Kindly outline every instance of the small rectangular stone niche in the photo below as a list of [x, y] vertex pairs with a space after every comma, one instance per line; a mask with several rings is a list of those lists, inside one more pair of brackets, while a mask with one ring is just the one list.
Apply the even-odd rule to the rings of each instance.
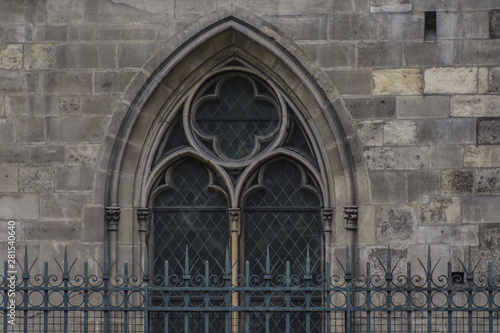
[[436, 40], [437, 38], [437, 19], [436, 12], [434, 11], [427, 11], [429, 12], [425, 12], [425, 23], [424, 40]]

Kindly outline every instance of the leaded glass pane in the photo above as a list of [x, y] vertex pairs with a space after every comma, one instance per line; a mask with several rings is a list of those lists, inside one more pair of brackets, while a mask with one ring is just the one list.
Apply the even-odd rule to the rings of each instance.
[[217, 156], [224, 159], [240, 160], [255, 154], [266, 146], [277, 131], [280, 123], [279, 112], [279, 106], [276, 100], [266, 87], [255, 78], [242, 74], [231, 74], [218, 78], [214, 94], [209, 93], [211, 88], [207, 88], [195, 103], [194, 112], [194, 128], [201, 141], [207, 142]]
[[193, 160], [188, 160], [166, 171], [165, 184], [156, 192], [153, 204], [153, 238], [152, 242], [153, 254], [153, 269], [155, 274], [162, 274], [165, 260], [169, 261], [172, 274], [183, 274], [186, 245], [189, 249], [189, 262], [191, 269], [191, 274], [195, 275], [203, 273], [204, 267], [204, 261], [208, 260], [213, 274], [222, 275], [221, 265], [224, 263], [225, 251], [229, 241], [229, 234], [226, 209], [228, 205], [227, 200], [220, 187], [214, 184], [215, 174], [209, 169], [200, 163]]

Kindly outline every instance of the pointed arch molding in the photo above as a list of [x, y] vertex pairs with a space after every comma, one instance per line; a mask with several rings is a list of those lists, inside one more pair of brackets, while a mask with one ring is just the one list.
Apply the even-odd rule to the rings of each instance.
[[[338, 100], [337, 92], [327, 77], [292, 41], [262, 19], [233, 8], [231, 14], [222, 19], [212, 18], [214, 22], [195, 22], [176, 36], [178, 47], [172, 48], [173, 40], [150, 61], [159, 64], [152, 72], [130, 103], [123, 102], [124, 109], [116, 111], [113, 121], [122, 125], [115, 127], [115, 133], [109, 133], [106, 150], [112, 148], [109, 154], [105, 192], [106, 206], [135, 207], [145, 207], [147, 199], [147, 185], [151, 167], [151, 155], [156, 149], [162, 134], [172, 120], [176, 110], [187, 97], [186, 92], [204, 75], [223, 63], [236, 58], [263, 75], [287, 95], [298, 110], [297, 115], [309, 136], [315, 139], [325, 198], [325, 207], [332, 207], [357, 204], [355, 169], [348, 138], [354, 136], [353, 127], [345, 110]], [[147, 63], [143, 72], [155, 64]], [[161, 63], [162, 51], [165, 55]]]

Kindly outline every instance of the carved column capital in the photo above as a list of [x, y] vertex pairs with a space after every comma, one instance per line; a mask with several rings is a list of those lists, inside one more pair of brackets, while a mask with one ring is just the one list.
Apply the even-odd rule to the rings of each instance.
[[118, 225], [120, 218], [120, 214], [121, 212], [120, 207], [106, 207], [105, 210], [105, 214], [107, 222], [107, 227], [108, 231], [117, 231], [118, 229]]
[[358, 207], [356, 206], [345, 206], [344, 209], [343, 216], [346, 222], [345, 227], [345, 229], [352, 229], [356, 230], [358, 227]]
[[149, 208], [144, 208], [140, 207], [142, 208], [137, 208], [137, 217], [139, 224], [139, 232], [146, 232], [147, 230], [147, 224], [149, 217]]
[[322, 209], [322, 218], [325, 232], [331, 232], [332, 230], [333, 210], [332, 208], [326, 208]]
[[239, 208], [229, 208], [228, 211], [229, 215], [230, 229], [231, 232], [237, 232], [239, 235], [241, 231], [240, 228], [240, 220], [241, 212]]

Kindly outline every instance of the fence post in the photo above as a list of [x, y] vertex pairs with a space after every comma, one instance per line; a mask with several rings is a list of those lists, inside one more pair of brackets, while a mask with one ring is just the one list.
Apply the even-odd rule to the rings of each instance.
[[149, 271], [148, 252], [148, 248], [146, 245], [145, 250], [145, 262], [142, 280], [143, 280], [144, 284], [144, 333], [149, 333], [149, 307], [148, 309], [149, 303]]
[[352, 324], [351, 319], [351, 285], [352, 277], [351, 273], [350, 256], [350, 251], [349, 246], [347, 246], [346, 253], [346, 269], [344, 278], [346, 285], [346, 320], [345, 324], [346, 328], [346, 333], [351, 333], [352, 328], [351, 327]]

